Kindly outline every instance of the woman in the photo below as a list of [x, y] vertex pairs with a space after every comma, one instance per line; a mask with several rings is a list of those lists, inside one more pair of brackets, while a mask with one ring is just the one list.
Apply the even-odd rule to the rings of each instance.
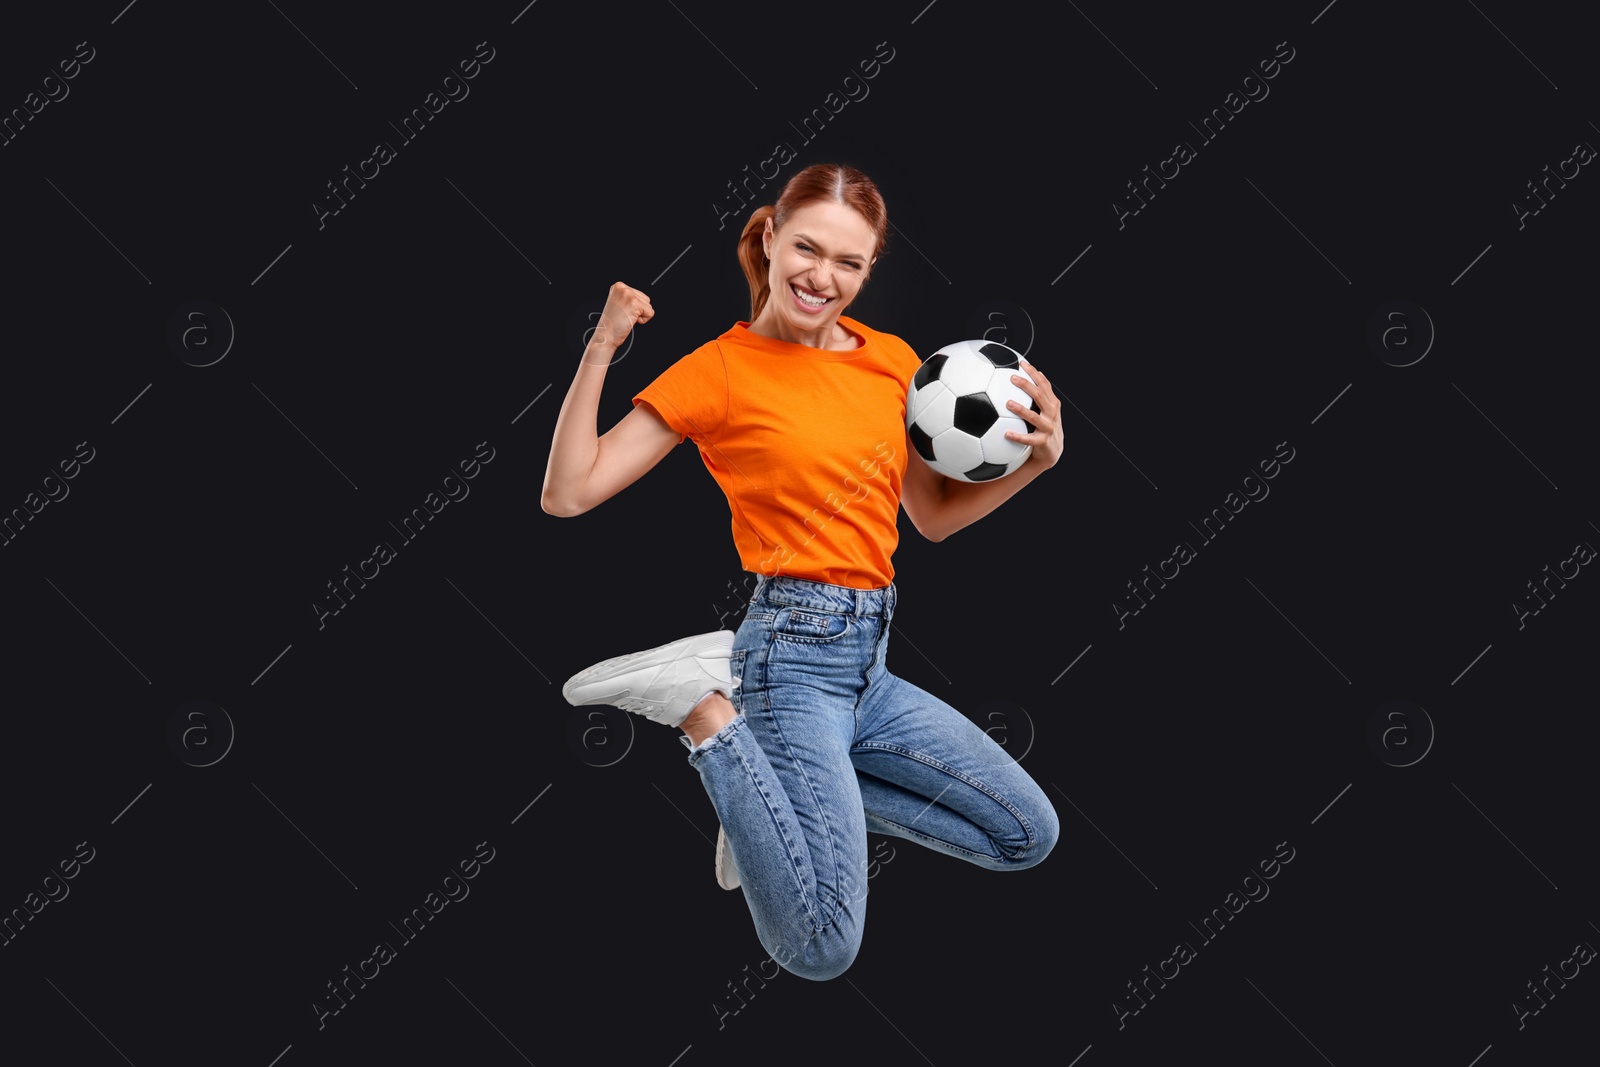
[[730, 503], [734, 540], [745, 569], [759, 576], [741, 626], [605, 661], [572, 677], [562, 691], [573, 704], [611, 703], [680, 729], [720, 820], [717, 880], [727, 888], [742, 884], [761, 941], [781, 967], [821, 981], [844, 973], [859, 950], [865, 910], [868, 831], [906, 839], [993, 870], [1019, 870], [1042, 861], [1057, 839], [1058, 819], [1044, 792], [990, 737], [952, 707], [886, 670], [887, 639], [897, 597], [890, 558], [898, 542], [896, 518], [902, 504], [918, 532], [936, 542], [983, 516], [1057, 461], [1061, 453], [1060, 404], [1043, 375], [1028, 364], [1034, 382], [1013, 377], [1041, 411], [1012, 408], [1032, 429], [1006, 435], [1033, 447], [1023, 468], [985, 484], [947, 481], [907, 445], [904, 398], [921, 359], [902, 341], [844, 315], [882, 253], [888, 224], [882, 198], [867, 176], [845, 165], [816, 165], [794, 175], [774, 206], [758, 208], [740, 235], [737, 253], [752, 290], [752, 317], [684, 357], [633, 398], [635, 409], [597, 440], [596, 413], [606, 366], [631, 329], [654, 316], [648, 296], [618, 282], [614, 285], [558, 418], [542, 496], [544, 511], [565, 517], [584, 513], [631, 484], [686, 438], [692, 438]]

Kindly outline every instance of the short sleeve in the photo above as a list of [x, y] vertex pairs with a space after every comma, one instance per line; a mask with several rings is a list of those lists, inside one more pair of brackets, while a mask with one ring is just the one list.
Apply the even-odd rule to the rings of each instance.
[[879, 334], [884, 350], [889, 354], [891, 366], [907, 392], [923, 361], [911, 346], [898, 336], [889, 334]]
[[912, 380], [924, 361], [905, 341], [900, 341], [900, 347], [903, 352], [902, 357], [902, 376], [908, 390]]
[[679, 444], [688, 437], [700, 445], [715, 443], [726, 425], [728, 389], [726, 366], [719, 346], [713, 341], [679, 359], [633, 398], [633, 404], [647, 400], [673, 430], [679, 434]]

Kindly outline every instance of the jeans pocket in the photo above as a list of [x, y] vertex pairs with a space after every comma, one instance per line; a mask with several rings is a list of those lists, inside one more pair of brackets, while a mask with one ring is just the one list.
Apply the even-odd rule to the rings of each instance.
[[837, 641], [852, 630], [851, 618], [840, 613], [808, 610], [790, 606], [779, 609], [770, 625], [774, 637], [781, 640], [814, 644]]

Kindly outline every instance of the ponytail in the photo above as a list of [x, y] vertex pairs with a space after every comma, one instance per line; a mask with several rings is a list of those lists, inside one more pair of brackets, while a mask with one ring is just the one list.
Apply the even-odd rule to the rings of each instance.
[[751, 312], [750, 321], [755, 322], [769, 297], [768, 262], [763, 246], [763, 237], [766, 221], [776, 215], [775, 206], [767, 205], [756, 209], [742, 231], [737, 247], [738, 258], [747, 280], [751, 294]]

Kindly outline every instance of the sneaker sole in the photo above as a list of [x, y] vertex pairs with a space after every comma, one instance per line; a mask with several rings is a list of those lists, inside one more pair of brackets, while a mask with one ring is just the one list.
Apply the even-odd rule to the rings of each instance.
[[741, 880], [732, 861], [731, 852], [728, 848], [723, 828], [719, 824], [719, 829], [716, 844], [716, 876], [718, 885], [725, 890], [733, 890], [739, 888]]

